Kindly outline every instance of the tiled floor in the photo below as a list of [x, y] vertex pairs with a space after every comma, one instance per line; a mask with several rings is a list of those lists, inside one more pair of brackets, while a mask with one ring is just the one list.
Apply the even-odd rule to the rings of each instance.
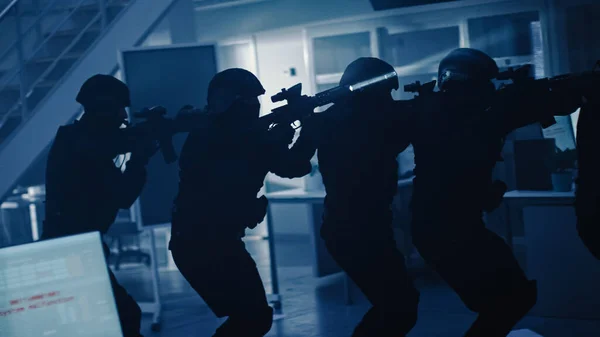
[[[335, 337], [350, 336], [352, 329], [368, 308], [368, 304], [355, 288], [353, 292], [356, 303], [348, 307], [344, 302], [343, 279], [338, 275], [319, 280], [312, 277], [310, 243], [308, 237], [299, 237], [292, 239], [281, 240], [277, 244], [280, 283], [285, 318], [276, 321], [268, 336], [287, 337]], [[143, 322], [143, 332], [144, 336], [168, 337], [211, 336], [220, 322], [203, 303], [177, 271], [161, 272], [160, 289], [163, 302], [162, 328], [160, 332], [152, 332], [150, 328], [151, 318], [146, 315]], [[415, 270], [416, 282], [422, 294], [419, 322], [410, 334], [410, 337], [460, 337], [475, 317], [446, 286], [425, 269]], [[546, 337], [600, 337], [600, 321], [569, 320], [534, 317], [528, 317], [519, 324], [518, 329], [527, 329], [515, 333], [514, 337], [534, 337], [538, 335]], [[149, 272], [143, 267], [121, 270], [116, 275], [137, 300], [145, 300], [150, 292]], [[270, 290], [267, 245], [265, 241], [249, 241], [246, 246], [254, 255], [268, 290]]]

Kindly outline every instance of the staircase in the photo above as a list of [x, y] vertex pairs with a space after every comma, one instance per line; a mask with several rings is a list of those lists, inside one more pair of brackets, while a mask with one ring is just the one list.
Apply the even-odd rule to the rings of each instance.
[[0, 81], [0, 201], [4, 198], [19, 178], [51, 142], [58, 126], [68, 123], [82, 111], [74, 99], [80, 86], [89, 77], [97, 73], [115, 74], [118, 69], [118, 51], [140, 45], [176, 0], [0, 0]]

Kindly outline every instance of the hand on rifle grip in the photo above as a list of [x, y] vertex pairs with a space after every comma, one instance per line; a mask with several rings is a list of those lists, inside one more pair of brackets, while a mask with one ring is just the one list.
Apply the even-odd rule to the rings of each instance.
[[289, 124], [277, 124], [267, 131], [267, 143], [272, 144], [284, 144], [288, 145], [292, 143], [295, 135], [295, 129]]
[[160, 147], [158, 143], [155, 139], [144, 137], [135, 142], [135, 146], [131, 153], [131, 160], [133, 163], [137, 163], [141, 164], [145, 166], [149, 162], [150, 158], [154, 156]]

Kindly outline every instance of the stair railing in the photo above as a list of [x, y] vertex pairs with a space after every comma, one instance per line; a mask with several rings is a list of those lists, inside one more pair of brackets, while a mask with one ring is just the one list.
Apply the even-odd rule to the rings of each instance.
[[40, 21], [49, 15], [50, 12], [56, 9], [57, 5], [62, 0], [53, 0], [49, 2], [29, 27], [23, 31], [21, 19], [20, 0], [12, 0], [9, 4], [0, 14], [0, 22], [10, 14], [14, 12], [17, 36], [16, 39], [0, 56], [0, 63], [16, 48], [18, 56], [18, 65], [9, 72], [0, 83], [0, 92], [4, 91], [19, 75], [20, 89], [20, 93], [19, 100], [10, 108], [4, 114], [0, 115], [0, 129], [5, 124], [8, 119], [20, 110], [21, 118], [21, 124], [30, 117], [30, 112], [27, 105], [27, 99], [33, 92], [36, 86], [42, 82], [81, 39], [84, 35], [96, 22], [100, 21], [101, 28], [101, 32], [106, 28], [107, 22], [107, 4], [110, 0], [97, 0], [99, 12], [84, 26], [62, 52], [54, 58], [53, 62], [48, 66], [44, 72], [40, 75], [29, 85], [26, 80], [26, 64], [36, 56], [45, 48], [47, 44], [85, 3], [88, 0], [80, 0], [73, 6], [68, 8], [71, 12], [51, 28], [51, 31], [41, 43], [39, 43], [32, 53], [26, 57], [24, 52], [23, 43], [24, 37], [31, 32], [31, 30], [39, 26]]

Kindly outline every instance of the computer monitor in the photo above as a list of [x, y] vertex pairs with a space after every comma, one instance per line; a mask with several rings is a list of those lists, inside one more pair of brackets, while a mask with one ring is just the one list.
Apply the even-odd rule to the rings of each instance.
[[0, 337], [37, 337], [41, 336], [74, 337], [123, 337], [99, 232], [84, 234], [14, 246], [0, 249]]

